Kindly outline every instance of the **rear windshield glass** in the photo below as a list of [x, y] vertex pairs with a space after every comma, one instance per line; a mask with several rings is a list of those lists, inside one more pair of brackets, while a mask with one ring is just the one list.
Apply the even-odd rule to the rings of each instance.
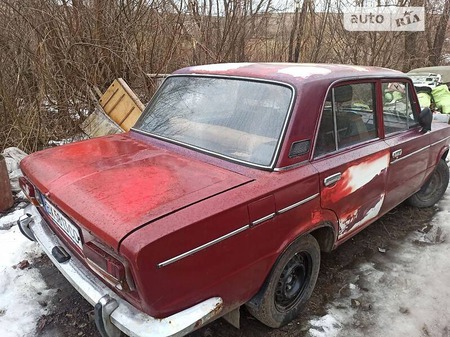
[[150, 134], [207, 151], [222, 156], [263, 166], [270, 166], [274, 159], [287, 116], [292, 97], [292, 90], [288, 87], [279, 84], [238, 79], [188, 76], [175, 76], [167, 79], [154, 98], [144, 111], [134, 128]]

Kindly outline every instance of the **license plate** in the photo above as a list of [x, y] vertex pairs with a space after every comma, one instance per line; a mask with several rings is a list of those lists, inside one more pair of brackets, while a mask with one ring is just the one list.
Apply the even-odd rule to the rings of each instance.
[[58, 210], [42, 195], [41, 196], [42, 204], [46, 211], [55, 223], [78, 247], [82, 248], [82, 244], [81, 237], [79, 229], [72, 224], [69, 219]]

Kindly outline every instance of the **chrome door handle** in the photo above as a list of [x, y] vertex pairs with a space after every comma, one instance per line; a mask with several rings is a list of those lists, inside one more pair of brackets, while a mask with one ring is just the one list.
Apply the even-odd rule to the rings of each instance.
[[335, 183], [341, 179], [342, 175], [340, 172], [335, 174], [334, 174], [325, 178], [324, 180], [324, 184], [325, 186], [329, 186]]
[[394, 159], [398, 159], [402, 154], [402, 149], [399, 149], [392, 152], [392, 158]]

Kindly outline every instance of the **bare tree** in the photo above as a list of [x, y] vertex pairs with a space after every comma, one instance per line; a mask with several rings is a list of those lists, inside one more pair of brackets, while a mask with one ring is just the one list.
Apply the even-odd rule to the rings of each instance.
[[[367, 1], [339, 0], [324, 0], [319, 3], [311, 0], [299, 0], [294, 8], [292, 1], [254, 0], [59, 0], [1, 0], [0, 5], [0, 143], [1, 148], [14, 145], [32, 151], [47, 146], [49, 140], [69, 137], [79, 132], [78, 126], [93, 107], [89, 91], [96, 86], [103, 91], [115, 77], [123, 77], [145, 102], [153, 94], [156, 85], [147, 73], [167, 73], [183, 66], [217, 62], [268, 61], [315, 62], [375, 65], [407, 70], [413, 67], [442, 62], [447, 42], [450, 10], [450, 0], [426, 0], [426, 32], [352, 32], [344, 29], [342, 16], [345, 10], [357, 4], [364, 5]], [[397, 0], [399, 6], [421, 6], [424, 0]], [[383, 5], [385, 1], [378, 0], [378, 4]]]
[[430, 52], [428, 61], [432, 65], [438, 65], [441, 60], [442, 50], [446, 36], [450, 13], [450, 0], [444, 0], [442, 4], [442, 12], [440, 15], [434, 37], [433, 43]]

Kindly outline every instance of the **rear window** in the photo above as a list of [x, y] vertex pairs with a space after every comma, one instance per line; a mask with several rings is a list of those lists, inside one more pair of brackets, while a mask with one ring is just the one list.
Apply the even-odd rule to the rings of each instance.
[[293, 93], [291, 88], [280, 84], [239, 79], [189, 76], [175, 76], [167, 79], [153, 100], [144, 111], [134, 128], [149, 134], [172, 141], [194, 147], [221, 156], [262, 166], [269, 166], [273, 164], [287, 118], [292, 99]]

